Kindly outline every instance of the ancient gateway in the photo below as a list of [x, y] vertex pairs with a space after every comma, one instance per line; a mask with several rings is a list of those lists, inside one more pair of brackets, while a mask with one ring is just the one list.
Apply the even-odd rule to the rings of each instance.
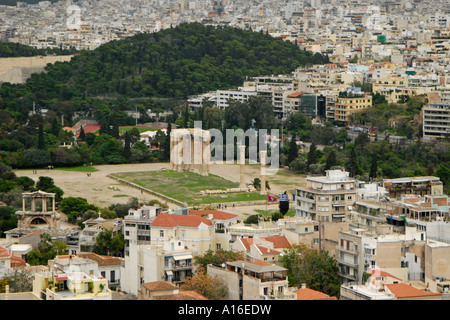
[[51, 230], [55, 230], [59, 228], [60, 216], [55, 210], [55, 193], [47, 193], [39, 190], [39, 191], [28, 193], [22, 193], [23, 205], [22, 211], [17, 211], [16, 214], [18, 221], [18, 228], [24, 229], [37, 228], [47, 228]]

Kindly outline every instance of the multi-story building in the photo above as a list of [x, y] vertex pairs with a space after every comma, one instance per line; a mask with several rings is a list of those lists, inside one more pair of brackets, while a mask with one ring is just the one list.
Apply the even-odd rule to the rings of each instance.
[[343, 123], [348, 123], [350, 119], [350, 115], [356, 112], [362, 111], [372, 106], [372, 96], [361, 95], [351, 94], [344, 96], [339, 96], [335, 104], [335, 112], [334, 116], [336, 121], [345, 122]]
[[450, 101], [446, 101], [442, 102], [435, 102], [431, 103], [423, 108], [423, 139], [440, 139], [445, 138], [450, 136]]
[[413, 194], [422, 196], [427, 195], [438, 195], [443, 194], [443, 185], [439, 177], [429, 176], [422, 176], [420, 177], [407, 177], [391, 179], [384, 179], [382, 182], [383, 187], [385, 188], [388, 193], [389, 197], [394, 199], [399, 198], [403, 195], [408, 194]]
[[215, 98], [216, 106], [222, 109], [223, 109], [227, 108], [229, 104], [228, 103], [230, 99], [235, 101], [242, 102], [248, 101], [249, 97], [258, 95], [257, 94], [253, 87], [247, 88], [242, 87], [237, 90], [218, 90], [216, 93], [216, 100]]
[[211, 220], [200, 216], [179, 214], [171, 214], [162, 212], [164, 213], [159, 214], [151, 224], [150, 233], [152, 243], [167, 241], [171, 239], [181, 240], [185, 242], [185, 246], [195, 254], [203, 254], [208, 250], [215, 250], [214, 246], [215, 234], [215, 226]]
[[317, 177], [307, 176], [307, 187], [297, 188], [296, 207], [296, 217], [311, 217], [311, 219], [321, 222], [338, 222], [344, 220], [349, 211], [349, 208], [356, 200], [357, 195], [356, 180], [349, 177], [349, 173], [341, 170], [326, 170], [326, 176]]
[[211, 264], [207, 266], [207, 272], [212, 276], [216, 275], [221, 279], [223, 279], [228, 288], [227, 300], [296, 300], [296, 295], [293, 290], [289, 287], [287, 275], [287, 269], [277, 265], [260, 261], [251, 262], [239, 260], [240, 261], [227, 262], [223, 265], [215, 265]]
[[173, 239], [157, 242], [147, 245], [139, 245], [132, 243], [129, 249], [129, 256], [125, 259], [125, 263], [121, 270], [122, 278], [121, 290], [134, 295], [138, 295], [139, 289], [142, 283], [158, 281], [167, 281], [182, 285], [187, 278], [193, 274], [193, 254], [192, 250], [187, 249], [185, 243], [180, 240]]
[[111, 291], [108, 287], [108, 280], [102, 277], [87, 274], [82, 271], [66, 273], [50, 271], [45, 272], [39, 272], [34, 274], [33, 285], [33, 294], [43, 300], [111, 300], [112, 296]]
[[404, 281], [395, 275], [389, 273], [380, 269], [373, 269], [367, 272], [370, 276], [366, 283], [351, 283], [341, 285], [340, 300], [423, 300], [443, 300], [443, 294], [416, 287], [411, 284]]
[[163, 210], [158, 206], [143, 206], [137, 209], [130, 209], [127, 216], [124, 217], [123, 230], [125, 245], [124, 251], [125, 253], [125, 257], [127, 257], [130, 244], [133, 243], [139, 245], [146, 244], [150, 244], [151, 239], [150, 234], [150, 228], [151, 224], [155, 219]]
[[213, 221], [215, 228], [215, 233], [214, 246], [215, 250], [229, 250], [231, 240], [231, 236], [228, 231], [228, 228], [233, 225], [237, 224], [238, 220], [238, 215], [225, 212], [217, 210], [189, 210], [189, 215], [194, 215], [204, 217]]
[[339, 274], [345, 284], [352, 282], [361, 283], [363, 279], [363, 274], [369, 269], [377, 267], [394, 269], [404, 273], [404, 277], [413, 280], [424, 280], [423, 275], [423, 263], [424, 259], [423, 250], [424, 240], [423, 231], [420, 231], [413, 227], [407, 227], [404, 233], [396, 233], [390, 228], [379, 227], [374, 233], [369, 232], [365, 229], [353, 229], [339, 232], [339, 243], [336, 257], [339, 267]]

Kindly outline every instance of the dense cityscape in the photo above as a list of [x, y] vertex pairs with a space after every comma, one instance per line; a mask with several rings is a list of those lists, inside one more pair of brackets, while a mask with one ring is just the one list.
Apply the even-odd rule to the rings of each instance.
[[[276, 0], [220, 0], [76, 1], [0, 0], [0, 300], [181, 300], [180, 308], [171, 310], [179, 315], [215, 316], [271, 314], [270, 303], [283, 300], [450, 300], [450, 3], [446, 0]], [[188, 300], [253, 301], [253, 305], [224, 304], [222, 309], [189, 306]]]

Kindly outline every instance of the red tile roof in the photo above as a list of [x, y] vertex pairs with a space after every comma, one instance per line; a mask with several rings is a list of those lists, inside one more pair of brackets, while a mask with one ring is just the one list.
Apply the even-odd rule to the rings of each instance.
[[10, 259], [11, 268], [19, 267], [23, 267], [26, 266], [26, 261], [21, 258], [15, 256], [9, 252], [6, 248], [2, 247], [0, 247], [0, 258], [3, 258]]
[[113, 256], [104, 255], [100, 255], [93, 253], [85, 252], [87, 253], [79, 253], [77, 256], [81, 258], [89, 259], [95, 261], [100, 266], [114, 266], [121, 265], [122, 262], [124, 262], [124, 258], [117, 257]]
[[403, 280], [386, 272], [380, 270], [376, 270], [376, 269], [374, 270], [368, 270], [365, 272], [371, 275], [373, 275], [375, 272], [378, 276], [379, 275], [383, 277], [389, 277], [394, 278], [398, 280]]
[[268, 254], [280, 254], [280, 252], [274, 249], [270, 249], [270, 248], [259, 245], [256, 245], [256, 246], [263, 255]]
[[194, 291], [186, 291], [180, 290], [178, 294], [169, 295], [157, 296], [152, 299], [154, 300], [209, 300], [209, 299], [202, 295]]
[[306, 92], [297, 92], [293, 93], [287, 96], [290, 98], [295, 98], [300, 96], [304, 94], [306, 94]]
[[208, 219], [202, 217], [191, 215], [179, 215], [175, 214], [161, 213], [155, 219], [151, 225], [153, 227], [174, 227], [178, 226], [193, 227], [198, 227], [202, 223], [208, 226], [212, 226], [212, 221]]
[[[100, 125], [90, 124], [89, 124], [82, 127], [84, 132], [87, 133], [94, 133], [100, 129]], [[80, 131], [81, 130], [77, 131], [76, 136], [79, 136], [80, 132]]]
[[206, 217], [210, 214], [211, 214], [214, 220], [228, 220], [236, 218], [238, 215], [230, 213], [217, 210], [189, 210], [189, 215], [194, 215], [199, 216]]
[[292, 248], [291, 244], [285, 236], [272, 236], [268, 237], [263, 237], [262, 239], [269, 242], [273, 243], [274, 248], [278, 249], [280, 248], [284, 248], [289, 249], [287, 248]]
[[174, 290], [178, 288], [174, 283], [167, 281], [155, 281], [153, 282], [143, 283], [142, 286], [152, 291], [161, 291]]
[[339, 300], [335, 297], [331, 297], [328, 295], [319, 291], [307, 288], [301, 288], [294, 292], [297, 296], [297, 300]]
[[250, 247], [253, 243], [253, 238], [241, 238], [240, 240], [242, 244], [243, 244], [247, 251], [251, 250], [250, 249]]
[[431, 293], [433, 292], [418, 289], [410, 285], [403, 283], [395, 283], [397, 284], [392, 284], [386, 285], [389, 290], [390, 291], [398, 298], [415, 298], [422, 297], [441, 296], [441, 293]]

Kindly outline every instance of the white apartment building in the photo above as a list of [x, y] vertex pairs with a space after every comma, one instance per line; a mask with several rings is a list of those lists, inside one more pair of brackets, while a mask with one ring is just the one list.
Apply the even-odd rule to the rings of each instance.
[[168, 281], [178, 284], [182, 284], [187, 278], [193, 274], [193, 252], [185, 247], [185, 243], [180, 240], [173, 239], [171, 240], [158, 242], [147, 245], [139, 245], [132, 243], [129, 248], [129, 254], [121, 271], [122, 277], [122, 281], [121, 290], [137, 296], [140, 287], [142, 283], [158, 281]]
[[126, 258], [129, 254], [129, 248], [131, 244], [135, 244], [139, 245], [146, 244], [150, 244], [151, 239], [150, 232], [150, 226], [157, 216], [162, 212], [162, 208], [158, 206], [142, 206], [141, 208], [134, 210], [135, 209], [130, 209], [127, 216], [124, 217], [123, 230], [125, 244], [124, 253]]
[[423, 108], [423, 139], [441, 139], [450, 136], [450, 101], [445, 101], [443, 102], [435, 102], [431, 103]]
[[217, 275], [220, 278], [224, 280], [228, 288], [227, 300], [296, 300], [296, 295], [289, 286], [287, 275], [287, 269], [275, 264], [243, 261], [232, 261], [220, 266], [211, 264], [207, 266], [207, 273], [213, 276]]
[[237, 101], [242, 102], [248, 101], [249, 97], [252, 96], [256, 96], [257, 94], [253, 87], [250, 87], [246, 88], [242, 87], [237, 90], [217, 90], [216, 95], [216, 106], [220, 108], [220, 109], [224, 109], [228, 107], [228, 100], [232, 99]]
[[296, 217], [311, 217], [311, 219], [321, 222], [338, 222], [344, 220], [352, 204], [356, 201], [357, 197], [356, 180], [349, 177], [349, 173], [341, 170], [326, 170], [326, 176], [317, 177], [307, 176], [307, 187], [301, 187], [296, 189]]
[[[423, 255], [423, 246], [426, 242], [422, 240], [424, 231], [419, 231], [414, 227], [407, 227], [403, 234], [392, 232], [392, 227], [387, 233], [385, 228], [382, 227], [373, 233], [369, 232], [365, 229], [357, 228], [339, 232], [339, 240], [336, 257], [339, 268], [339, 274], [345, 283], [350, 283], [352, 282], [361, 283], [363, 279], [363, 275], [365, 271], [376, 267], [397, 269], [406, 268], [403, 272], [408, 275], [408, 280], [424, 280]], [[385, 232], [385, 234], [379, 234], [379, 232]]]

